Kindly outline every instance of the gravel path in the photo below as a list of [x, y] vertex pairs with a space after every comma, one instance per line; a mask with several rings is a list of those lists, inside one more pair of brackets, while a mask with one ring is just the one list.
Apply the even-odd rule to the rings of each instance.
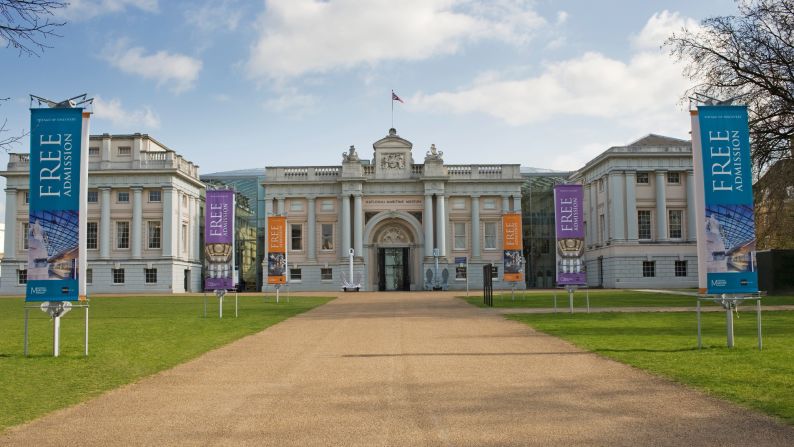
[[794, 446], [794, 429], [769, 418], [580, 350], [567, 343], [444, 294], [402, 293], [360, 293], [343, 295], [339, 299], [167, 371], [13, 429], [0, 436], [0, 445], [44, 446], [49, 445], [101, 446], [116, 445], [273, 445], [277, 446], [336, 445], [439, 445], [682, 446]]

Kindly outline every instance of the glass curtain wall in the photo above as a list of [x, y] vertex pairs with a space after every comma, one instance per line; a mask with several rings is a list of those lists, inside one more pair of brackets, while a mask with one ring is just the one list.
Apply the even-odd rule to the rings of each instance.
[[525, 278], [527, 288], [551, 288], [556, 287], [555, 227], [553, 197], [553, 186], [563, 183], [570, 173], [564, 172], [543, 172], [541, 173], [523, 173], [525, 180], [522, 191], [523, 254], [526, 261]]

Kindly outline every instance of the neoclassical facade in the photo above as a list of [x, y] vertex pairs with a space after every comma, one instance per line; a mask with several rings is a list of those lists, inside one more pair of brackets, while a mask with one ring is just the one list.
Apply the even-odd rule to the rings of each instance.
[[[295, 290], [337, 290], [344, 281], [360, 284], [364, 290], [384, 290], [465, 289], [467, 276], [473, 288], [482, 286], [482, 265], [490, 262], [497, 266], [493, 274], [499, 287], [510, 287], [502, 282], [502, 213], [521, 211], [521, 187], [524, 182], [518, 165], [499, 164], [448, 165], [443, 162], [443, 153], [431, 145], [424, 155], [423, 163], [415, 163], [412, 151], [412, 143], [398, 135], [395, 129], [390, 129], [388, 135], [373, 144], [374, 152], [371, 159], [362, 159], [354, 147], [343, 154], [341, 166], [267, 167], [264, 181], [266, 214], [287, 216], [289, 287]], [[354, 250], [354, 275], [348, 278], [348, 256], [350, 248]], [[456, 266], [455, 257], [468, 259], [468, 270]]]
[[693, 166], [691, 142], [683, 140], [651, 134], [627, 145], [609, 148], [570, 176], [570, 180], [584, 185], [587, 279], [589, 287], [624, 288], [675, 288], [698, 287]]
[[[198, 167], [146, 134], [118, 135], [91, 135], [89, 144], [88, 215], [87, 245], [88, 261], [86, 275], [88, 293], [169, 293], [201, 290], [200, 236], [204, 186], [199, 180]], [[6, 171], [0, 173], [7, 181], [6, 194], [4, 254], [0, 280], [0, 294], [24, 295], [27, 264], [27, 243], [30, 159], [27, 153], [11, 153]]]

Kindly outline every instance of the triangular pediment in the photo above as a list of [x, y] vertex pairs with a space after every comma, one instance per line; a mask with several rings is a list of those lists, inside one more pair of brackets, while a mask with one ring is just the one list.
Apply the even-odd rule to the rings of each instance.
[[380, 149], [399, 149], [411, 151], [412, 147], [412, 143], [396, 134], [396, 130], [392, 128], [387, 136], [373, 143], [373, 147], [376, 151], [376, 152]]
[[686, 145], [690, 144], [689, 141], [671, 137], [654, 134], [649, 134], [627, 145], [627, 147], [664, 147]]

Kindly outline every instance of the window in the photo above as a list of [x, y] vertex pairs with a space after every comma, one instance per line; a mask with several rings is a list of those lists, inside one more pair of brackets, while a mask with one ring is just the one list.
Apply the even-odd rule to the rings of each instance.
[[453, 209], [462, 210], [466, 208], [465, 203], [466, 205], [465, 199], [463, 198], [454, 198], [452, 202], [452, 207]]
[[456, 273], [455, 271], [456, 277], [455, 275], [456, 280], [465, 280], [467, 277], [467, 267], [465, 264], [461, 265], [460, 264], [456, 266]]
[[293, 251], [302, 251], [302, 224], [291, 224], [291, 244], [290, 249]]
[[496, 199], [492, 198], [484, 198], [483, 208], [487, 210], [491, 210], [496, 209]]
[[147, 221], [148, 247], [150, 249], [161, 249], [161, 225], [160, 221]]
[[99, 199], [98, 191], [88, 191], [87, 196], [87, 202], [90, 203], [98, 203]]
[[675, 276], [678, 277], [686, 277], [687, 275], [687, 261], [683, 260], [685, 261], [675, 261]]
[[127, 221], [116, 222], [117, 231], [116, 234], [117, 238], [117, 242], [116, 249], [130, 249], [130, 223]]
[[668, 210], [668, 225], [669, 237], [672, 239], [682, 239], [682, 222], [683, 210]]
[[91, 268], [87, 268], [85, 272], [86, 282], [86, 284], [92, 284], [93, 282], [93, 272]]
[[89, 147], [89, 156], [99, 156], [100, 152], [100, 148], [98, 147]]
[[498, 266], [492, 265], [491, 275], [492, 279], [497, 279], [498, 281]]
[[87, 249], [94, 250], [98, 249], [98, 226], [97, 222], [87, 222], [86, 245]]
[[668, 172], [667, 175], [667, 183], [670, 184], [680, 184], [680, 173], [678, 172]]
[[497, 249], [497, 236], [496, 232], [497, 230], [497, 226], [496, 222], [485, 222], [484, 227], [484, 249]]
[[181, 226], [182, 231], [181, 235], [182, 249], [183, 253], [188, 251], [188, 225], [184, 223]]
[[145, 279], [145, 283], [148, 284], [156, 284], [157, 282], [157, 269], [155, 268], [146, 268], [144, 269]]
[[121, 156], [131, 156], [131, 147], [129, 146], [119, 146], [117, 150], [118, 155]]
[[112, 274], [113, 284], [124, 284], [125, 280], [125, 273], [124, 269], [121, 268], [117, 269], [113, 268], [115, 269], [112, 269]]
[[655, 277], [655, 261], [643, 261], [642, 265], [642, 269], [643, 277]]
[[320, 210], [323, 212], [333, 212], [334, 210], [334, 202], [335, 201], [326, 199], [321, 201]]
[[333, 230], [333, 224], [321, 224], [321, 250], [329, 250], [329, 251], [334, 249]]
[[161, 202], [162, 199], [161, 194], [161, 190], [150, 190], [149, 193], [149, 197], [148, 201], [151, 203], [157, 203]]
[[454, 250], [462, 250], [466, 249], [466, 224], [462, 222], [456, 222], [453, 224], [454, 238]]
[[638, 238], [641, 240], [651, 240], [651, 210], [638, 210]]
[[289, 269], [290, 279], [292, 281], [301, 281], [302, 279], [302, 272], [300, 268], [291, 268]]
[[648, 184], [650, 183], [649, 178], [649, 173], [647, 172], [638, 172], [636, 175], [636, 184]]
[[23, 223], [22, 224], [22, 246], [23, 250], [28, 250], [29, 246], [29, 223], [25, 222]]
[[117, 193], [117, 203], [129, 203], [130, 199], [129, 192], [127, 191], [120, 191], [118, 192]]
[[23, 195], [24, 204], [26, 204], [26, 205], [30, 203], [30, 191], [25, 191]]
[[333, 279], [332, 274], [332, 268], [321, 268], [321, 280], [331, 280]]
[[18, 269], [17, 271], [17, 275], [18, 285], [26, 285], [27, 283], [27, 269]]

